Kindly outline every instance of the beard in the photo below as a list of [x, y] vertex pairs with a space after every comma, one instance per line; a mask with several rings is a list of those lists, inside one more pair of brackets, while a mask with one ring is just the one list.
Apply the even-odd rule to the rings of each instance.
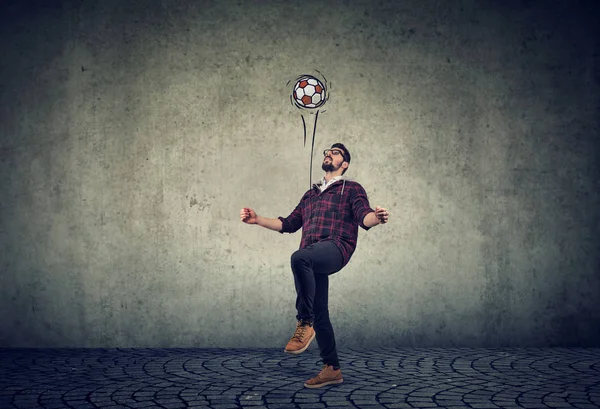
[[333, 161], [331, 161], [328, 163], [327, 163], [324, 161], [322, 165], [322, 169], [326, 172], [333, 172], [340, 168], [339, 167], [337, 168], [333, 165]]

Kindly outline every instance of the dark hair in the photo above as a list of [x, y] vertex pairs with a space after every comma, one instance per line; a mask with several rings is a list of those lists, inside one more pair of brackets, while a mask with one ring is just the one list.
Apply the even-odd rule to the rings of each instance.
[[[333, 148], [339, 148], [343, 150], [343, 157], [346, 162], [350, 163], [351, 157], [350, 153], [346, 147], [341, 143], [335, 143], [330, 147]], [[347, 168], [343, 170], [342, 175], [346, 172]]]

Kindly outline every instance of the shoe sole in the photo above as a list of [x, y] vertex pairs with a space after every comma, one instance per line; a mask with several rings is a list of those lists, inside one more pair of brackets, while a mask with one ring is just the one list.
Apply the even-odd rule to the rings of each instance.
[[289, 351], [285, 349], [284, 348], [284, 352], [289, 354], [296, 355], [300, 354], [306, 350], [314, 339], [316, 335], [316, 334], [313, 330], [313, 333], [311, 337], [304, 347], [302, 349], [295, 351]]
[[319, 384], [313, 385], [309, 385], [305, 383], [304, 386], [307, 388], [311, 388], [311, 389], [324, 387], [325, 386], [339, 384], [343, 382], [343, 379], [338, 379], [340, 380], [335, 380], [329, 381]]

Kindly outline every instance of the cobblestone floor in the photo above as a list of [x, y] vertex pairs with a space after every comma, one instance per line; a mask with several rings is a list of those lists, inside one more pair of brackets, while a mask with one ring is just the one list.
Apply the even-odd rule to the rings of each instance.
[[252, 408], [288, 409], [345, 408], [426, 408], [435, 407], [484, 409], [493, 408], [600, 408], [600, 349], [408, 349], [340, 350], [344, 383], [319, 389], [304, 389], [303, 381], [316, 375], [321, 368], [317, 348], [311, 348], [298, 357], [284, 354], [281, 349], [0, 349], [0, 408], [212, 408], [217, 409]]

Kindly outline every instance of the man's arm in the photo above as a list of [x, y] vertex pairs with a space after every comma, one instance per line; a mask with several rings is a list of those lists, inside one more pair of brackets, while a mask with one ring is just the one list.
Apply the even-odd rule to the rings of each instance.
[[293, 233], [302, 227], [302, 202], [306, 196], [306, 194], [304, 195], [301, 201], [287, 218], [279, 217], [276, 219], [265, 218], [257, 215], [253, 209], [249, 208], [243, 208], [240, 212], [240, 217], [243, 223], [254, 224], [282, 233]]
[[281, 223], [281, 227], [279, 230], [280, 233], [293, 233], [300, 229], [303, 223], [302, 214], [302, 203], [298, 204], [294, 210], [288, 217], [284, 218], [280, 216], [278, 219]]
[[363, 220], [363, 224], [368, 228], [370, 228], [379, 224], [380, 224], [379, 220], [377, 219], [376, 214], [375, 212], [371, 212], [366, 215]]
[[367, 230], [378, 223], [366, 224], [370, 221], [372, 212], [374, 215], [374, 210], [370, 207], [367, 195], [364, 189], [359, 185], [355, 186], [351, 193], [351, 205], [355, 220], [357, 220], [359, 224], [363, 229]]
[[260, 216], [258, 216], [254, 210], [250, 208], [243, 208], [240, 212], [240, 217], [242, 221], [247, 224], [254, 224], [270, 229], [270, 230], [281, 231], [283, 226], [283, 223], [281, 219], [271, 219]]
[[389, 216], [389, 212], [384, 208], [377, 206], [375, 212], [371, 212], [366, 215], [363, 220], [363, 224], [368, 228], [372, 227], [376, 225], [383, 224], [387, 223]]
[[381, 224], [386, 223], [389, 215], [386, 209], [378, 207], [374, 210], [370, 207], [367, 195], [363, 187], [358, 185], [352, 195], [351, 202], [356, 221], [358, 220], [360, 226], [367, 230], [374, 226]]
[[256, 220], [256, 224], [263, 227], [276, 231], [281, 231], [283, 226], [282, 220], [278, 219], [273, 219], [267, 218], [260, 216], [257, 215]]

